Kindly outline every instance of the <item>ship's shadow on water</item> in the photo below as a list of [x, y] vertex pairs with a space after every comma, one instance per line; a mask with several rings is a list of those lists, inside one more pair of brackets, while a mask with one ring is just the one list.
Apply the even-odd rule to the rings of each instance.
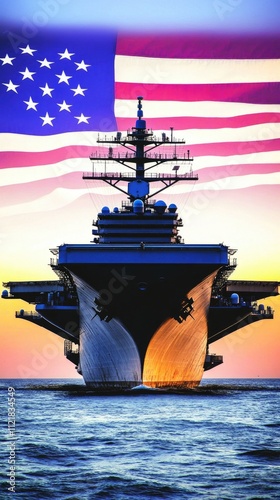
[[280, 392], [280, 388], [275, 386], [243, 384], [208, 384], [202, 385], [194, 389], [158, 389], [145, 386], [138, 386], [131, 389], [120, 389], [108, 390], [96, 389], [79, 384], [54, 384], [34, 384], [24, 387], [24, 390], [37, 391], [42, 391], [63, 392], [70, 396], [119, 396], [136, 397], [141, 395], [150, 396], [164, 396], [172, 395], [201, 397], [199, 396], [220, 396], [222, 397], [229, 396], [238, 392], [266, 392], [271, 391], [276, 392]]
[[252, 458], [253, 460], [257, 460], [276, 463], [279, 464], [280, 462], [280, 449], [261, 448], [263, 449], [257, 449], [249, 450], [242, 452], [239, 454], [241, 457], [248, 458]]

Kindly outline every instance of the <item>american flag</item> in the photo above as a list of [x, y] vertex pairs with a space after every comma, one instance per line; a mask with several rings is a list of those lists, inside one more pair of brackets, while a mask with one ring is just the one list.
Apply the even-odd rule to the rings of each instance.
[[[136, 115], [136, 97], [141, 94], [144, 98], [144, 113], [148, 126], [157, 134], [167, 131], [171, 125], [177, 138], [183, 138], [195, 159], [194, 167], [201, 180], [194, 189], [215, 189], [219, 181], [221, 189], [237, 189], [261, 185], [276, 185], [280, 183], [280, 82], [280, 36], [249, 36], [182, 33], [169, 35], [116, 33], [106, 30], [55, 30], [44, 30], [29, 40], [14, 40], [9, 32], [2, 33], [0, 48], [0, 97], [1, 101], [0, 120], [1, 143], [0, 150], [0, 179], [2, 206], [1, 215], [14, 215], [19, 211], [41, 211], [48, 204], [55, 208], [63, 203], [70, 203], [87, 192], [80, 181], [81, 171], [89, 169], [88, 156], [97, 150], [96, 140], [98, 131], [111, 136], [116, 130], [125, 131], [133, 125]], [[10, 205], [10, 188], [16, 184], [24, 191], [24, 184], [33, 185], [36, 195], [32, 201], [20, 197], [17, 204]], [[63, 180], [64, 201], [53, 201], [58, 177]], [[177, 189], [186, 191], [191, 188], [185, 185]]]

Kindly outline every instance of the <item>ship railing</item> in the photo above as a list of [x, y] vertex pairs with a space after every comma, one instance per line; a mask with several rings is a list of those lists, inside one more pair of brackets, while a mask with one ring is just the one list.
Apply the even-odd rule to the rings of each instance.
[[[137, 158], [136, 153], [125, 153], [125, 154], [109, 152], [104, 154], [93, 152], [90, 156], [90, 160], [99, 160], [103, 161], [104, 159], [109, 160], [123, 160], [123, 161]], [[184, 153], [184, 154], [179, 156], [175, 153], [170, 154], [164, 153], [144, 153], [144, 157], [155, 161], [166, 160], [173, 160], [188, 161], [188, 162], [193, 160], [188, 153]]]
[[[83, 172], [83, 178], [97, 178], [95, 179], [106, 178], [110, 179], [113, 178], [120, 179], [135, 178], [135, 172], [129, 172], [125, 173], [117, 172]], [[169, 179], [177, 179], [192, 178], [195, 180], [197, 179], [197, 175], [192, 171], [183, 174], [161, 173], [155, 173], [153, 172], [148, 174], [144, 179], [160, 179], [158, 180], [164, 179], [168, 180]]]
[[[185, 140], [182, 138], [178, 139], [174, 137], [170, 137], [170, 139], [167, 135], [163, 140], [163, 137], [158, 137], [154, 135], [152, 130], [148, 129], [148, 131], [146, 128], [145, 133], [150, 133], [150, 136], [145, 138], [145, 140], [154, 143], [163, 144], [176, 142], [177, 143], [184, 144]], [[135, 136], [133, 135], [131, 130], [128, 130], [127, 133], [128, 135], [118, 142], [121, 142], [119, 143], [131, 142], [135, 142]], [[115, 143], [115, 138], [114, 141]]]
[[[145, 137], [145, 142], [152, 142], [150, 143], [156, 142], [162, 144], [175, 142], [184, 144], [186, 139], [181, 138], [179, 139], [175, 138], [172, 133], [170, 137], [163, 133], [161, 137], [155, 136], [152, 129], [144, 129], [143, 132], [150, 135]], [[97, 143], [115, 143], [122, 144], [128, 142], [135, 142], [135, 137], [136, 136], [132, 135], [133, 130], [129, 129], [128, 128], [126, 137], [122, 137], [122, 135], [119, 131], [116, 136], [111, 136], [108, 138], [106, 134], [103, 139], [98, 133]]]
[[169, 173], [160, 173], [152, 172], [147, 175], [148, 178], [162, 179], [163, 178], [168, 179], [173, 178], [171, 179], [180, 178], [184, 178], [193, 177], [195, 180], [197, 176], [193, 171], [190, 171], [183, 174], [179, 174], [176, 172], [175, 174]]

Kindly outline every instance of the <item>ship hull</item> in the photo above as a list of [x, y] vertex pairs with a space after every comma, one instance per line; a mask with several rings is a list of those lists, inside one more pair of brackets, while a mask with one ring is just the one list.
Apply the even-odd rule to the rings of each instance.
[[[159, 293], [149, 293], [147, 297], [141, 301], [138, 294], [134, 295], [132, 286], [129, 295], [119, 293], [118, 308], [118, 315], [104, 319], [96, 312], [96, 299], [100, 298], [100, 293], [79, 276], [72, 274], [79, 295], [80, 325], [80, 358], [79, 369], [87, 385], [97, 390], [119, 390], [128, 389], [144, 383], [148, 387], [167, 389], [186, 389], [195, 387], [199, 384], [203, 374], [207, 345], [207, 316], [209, 308], [211, 289], [217, 271], [213, 271], [208, 276], [191, 288], [184, 279], [184, 297], [192, 297], [194, 308], [186, 318], [179, 321], [170, 315], [172, 308], [168, 307], [174, 298], [175, 290], [178, 290], [178, 281], [174, 280], [174, 289], [167, 290], [163, 287]], [[133, 321], [129, 321], [133, 310]]]
[[207, 347], [208, 328], [207, 327], [207, 318], [213, 280], [217, 273], [212, 273], [190, 291], [189, 294], [194, 300], [194, 309], [190, 315], [182, 323], [178, 323], [174, 318], [167, 319], [154, 334], [149, 344], [145, 358], [143, 373], [143, 384], [153, 387], [168, 389], [184, 389], [193, 388], [199, 385], [204, 371], [204, 365]]
[[106, 390], [129, 389], [141, 383], [141, 364], [139, 355], [136, 344], [128, 332], [118, 319], [112, 318], [110, 322], [103, 321], [95, 312], [93, 308], [94, 301], [97, 296], [97, 292], [85, 282], [75, 276], [75, 280], [79, 295], [80, 311], [80, 356], [79, 369], [87, 385], [96, 389]]

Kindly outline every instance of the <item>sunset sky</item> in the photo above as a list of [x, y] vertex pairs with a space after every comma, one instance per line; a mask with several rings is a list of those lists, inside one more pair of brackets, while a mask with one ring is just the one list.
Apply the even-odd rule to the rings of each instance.
[[[199, 176], [199, 182], [186, 188], [185, 184], [174, 187], [161, 197], [168, 203], [175, 202], [184, 223], [181, 233], [186, 243], [221, 243], [237, 249], [238, 266], [231, 279], [280, 281], [280, 239], [279, 224], [280, 202], [280, 101], [278, 88], [278, 102], [265, 104], [264, 113], [271, 113], [268, 122], [230, 129], [230, 125], [214, 130], [204, 130], [203, 122], [190, 130], [184, 130], [184, 136], [195, 158], [193, 167]], [[101, 207], [106, 204], [112, 208], [121, 203], [123, 197], [107, 186], [86, 184], [82, 179], [82, 172], [91, 168], [88, 158], [91, 145], [96, 139], [96, 130], [84, 129], [83, 141], [77, 145], [83, 153], [46, 166], [42, 163], [24, 166], [21, 162], [22, 153], [33, 143], [35, 152], [42, 152], [44, 138], [24, 136], [25, 123], [20, 123], [14, 132], [16, 136], [6, 130], [1, 135], [0, 178], [0, 282], [56, 279], [49, 265], [50, 249], [64, 243], [88, 243], [91, 239], [91, 225]], [[110, 0], [91, 0], [14, 1], [2, 0], [0, 7], [0, 28], [3, 41], [8, 29], [23, 39], [19, 46], [26, 45], [25, 39], [34, 47], [44, 28], [93, 26], [105, 31], [113, 29], [122, 32], [128, 28], [141, 33], [194, 33], [196, 37], [231, 34], [235, 37], [240, 34], [265, 40], [270, 36], [280, 37], [279, 17], [280, 7], [278, 0], [239, 1], [183, 0], [153, 2], [143, 1], [140, 8], [131, 8], [131, 2]], [[14, 317], [15, 310], [32, 310], [32, 306], [21, 301], [0, 299], [1, 337], [0, 378], [78, 377], [73, 364], [66, 360], [63, 354], [63, 340], [47, 331]], [[205, 377], [280, 377], [280, 297], [271, 297], [263, 302], [275, 309], [275, 319], [260, 322], [242, 329], [210, 346], [210, 352], [224, 355], [224, 364], [206, 373]], [[219, 158], [231, 157], [215, 178], [215, 173], [220, 165], [215, 159], [215, 148], [224, 141], [231, 152], [221, 152]], [[124, 103], [124, 118], [135, 119], [128, 102], [119, 100], [118, 123], [123, 123], [120, 103]], [[269, 82], [279, 86], [273, 71], [279, 75], [279, 50], [278, 67], [265, 69]], [[6, 66], [2, 62], [8, 52], [0, 47], [0, 79], [2, 83], [7, 82], [1, 73]], [[233, 116], [242, 115], [239, 102], [224, 109]], [[173, 116], [169, 109], [173, 104], [162, 102], [162, 116]], [[145, 116], [153, 117], [153, 105], [147, 96]], [[1, 84], [0, 103], [12, 96]], [[251, 116], [261, 113], [258, 103], [248, 103], [248, 109], [255, 107]], [[17, 156], [5, 155], [6, 151], [17, 151]], [[197, 109], [204, 107], [208, 111], [208, 104], [200, 102]], [[260, 54], [253, 54], [251, 59], [260, 60]], [[238, 167], [233, 156], [240, 154]], [[229, 165], [236, 168], [225, 175]], [[0, 115], [3, 122], [3, 108], [0, 104]], [[9, 56], [17, 56], [11, 48]], [[224, 117], [219, 107], [219, 117]], [[57, 149], [65, 147], [61, 142]], [[181, 116], [176, 110], [175, 117]], [[253, 159], [247, 160], [249, 153]]]

